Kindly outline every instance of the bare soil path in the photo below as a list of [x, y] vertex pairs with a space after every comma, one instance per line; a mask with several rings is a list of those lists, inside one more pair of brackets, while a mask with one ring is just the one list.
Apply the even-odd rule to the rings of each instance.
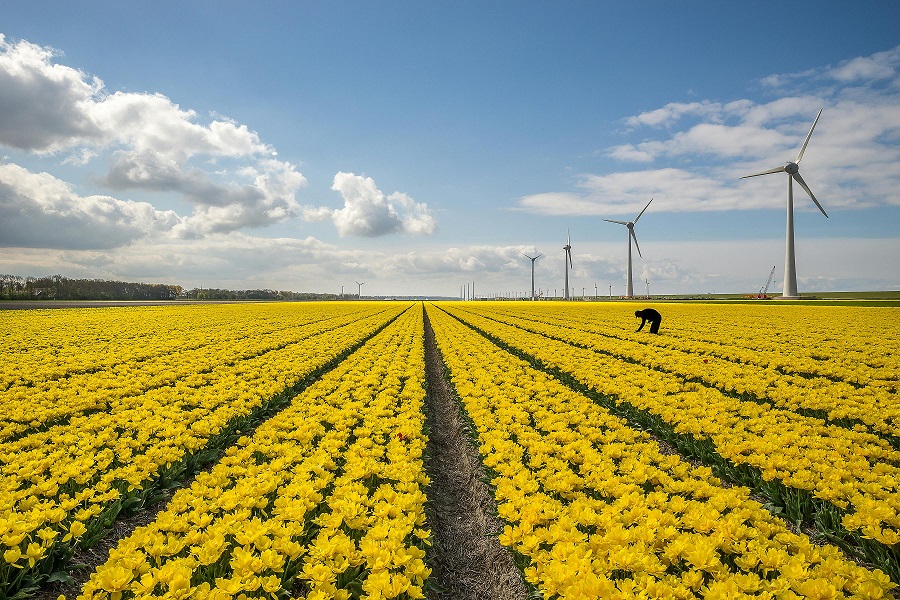
[[502, 530], [502, 523], [496, 515], [496, 505], [478, 456], [478, 449], [470, 442], [473, 433], [461, 415], [459, 402], [445, 376], [445, 366], [435, 342], [435, 337], [426, 313], [425, 322], [425, 342], [427, 382], [426, 421], [429, 432], [428, 452], [430, 485], [427, 491], [428, 501], [426, 512], [432, 534], [433, 547], [430, 554], [431, 580], [438, 590], [429, 595], [430, 600], [523, 599], [528, 597], [527, 590], [508, 550], [499, 543], [496, 534]]

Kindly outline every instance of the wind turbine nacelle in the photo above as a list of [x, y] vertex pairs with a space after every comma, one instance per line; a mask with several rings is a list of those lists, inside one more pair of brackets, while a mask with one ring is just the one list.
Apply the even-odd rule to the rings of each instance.
[[791, 175], [799, 173], [799, 168], [797, 164], [793, 162], [787, 162], [784, 168], [785, 172]]

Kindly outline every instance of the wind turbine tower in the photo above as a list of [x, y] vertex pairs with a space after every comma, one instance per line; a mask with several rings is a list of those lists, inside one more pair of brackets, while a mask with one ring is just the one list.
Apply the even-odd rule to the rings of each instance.
[[536, 300], [535, 294], [534, 275], [535, 261], [543, 255], [539, 253], [533, 257], [523, 253], [523, 255], [531, 260], [531, 300], [534, 301]]
[[786, 241], [784, 279], [782, 298], [798, 298], [796, 272], [794, 241], [793, 196], [793, 180], [797, 182], [807, 193], [825, 217], [829, 217], [799, 173], [799, 163], [803, 156], [815, 127], [823, 110], [820, 109], [794, 162], [788, 162], [784, 165], [762, 172], [742, 177], [740, 179], [783, 172], [788, 174], [787, 182]]
[[634, 230], [634, 226], [652, 202], [652, 197], [649, 202], [634, 220], [627, 222], [614, 220], [604, 219], [605, 221], [622, 225], [627, 227], [627, 240], [628, 244], [627, 257], [626, 286], [626, 297], [634, 297], [633, 288], [632, 264], [631, 242], [632, 238], [639, 255], [642, 257]]
[[564, 297], [567, 301], [570, 297], [569, 290], [569, 270], [571, 266], [573, 269], [571, 254], [571, 247], [570, 232], [567, 228], [567, 244], [563, 248], [565, 252], [565, 288]]

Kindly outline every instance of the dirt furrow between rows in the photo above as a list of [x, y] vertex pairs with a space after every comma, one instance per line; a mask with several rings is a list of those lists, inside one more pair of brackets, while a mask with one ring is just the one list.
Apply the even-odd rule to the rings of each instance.
[[426, 421], [429, 434], [428, 449], [430, 482], [426, 512], [432, 533], [433, 544], [429, 566], [433, 569], [431, 579], [434, 592], [429, 595], [430, 600], [461, 600], [490, 598], [500, 600], [522, 600], [527, 598], [527, 590], [508, 550], [500, 544], [496, 534], [504, 527], [496, 514], [496, 504], [486, 479], [477, 448], [471, 441], [476, 435], [460, 413], [460, 405], [445, 375], [445, 366], [435, 342], [433, 330], [426, 314], [425, 321], [425, 340], [427, 378]]

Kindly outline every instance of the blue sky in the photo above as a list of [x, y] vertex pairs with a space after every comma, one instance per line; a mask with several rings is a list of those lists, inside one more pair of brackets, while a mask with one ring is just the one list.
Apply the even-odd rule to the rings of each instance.
[[779, 288], [784, 264], [785, 178], [782, 174], [744, 180], [737, 177], [793, 161], [819, 107], [823, 110], [800, 170], [831, 218], [824, 217], [795, 185], [797, 264], [799, 291], [900, 289], [900, 95], [900, 3], [871, 1], [862, 11], [837, 2], [753, 3], [458, 2], [214, 3], [29, 2], [4, 5], [0, 62], [0, 272], [165, 282], [182, 285], [348, 292], [365, 280], [364, 294], [456, 294], [468, 280], [482, 293], [519, 294], [530, 286], [530, 263], [521, 253], [542, 252], [535, 274], [537, 288], [562, 294], [565, 231], [572, 233], [575, 294], [625, 290], [625, 229], [601, 219], [632, 220], [651, 197], [655, 199], [636, 227], [642, 256], [634, 255], [634, 281], [649, 280], [651, 293], [756, 292], [776, 265], [774, 289]]

